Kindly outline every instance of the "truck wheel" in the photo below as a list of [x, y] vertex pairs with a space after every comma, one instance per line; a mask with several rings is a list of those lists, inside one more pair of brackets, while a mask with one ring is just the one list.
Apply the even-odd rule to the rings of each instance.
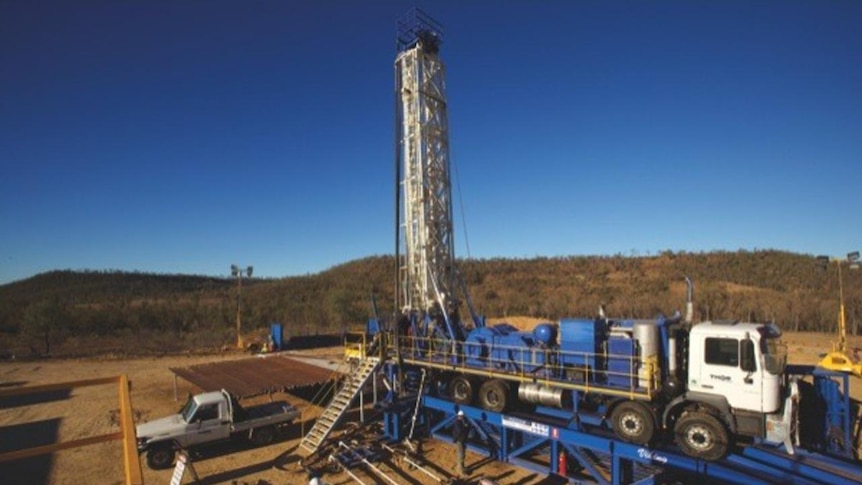
[[453, 378], [450, 385], [450, 393], [452, 398], [457, 404], [468, 405], [472, 404], [474, 396], [474, 386], [470, 379], [464, 376], [458, 376]]
[[625, 401], [616, 406], [613, 411], [611, 416], [612, 426], [615, 433], [618, 437], [624, 441], [641, 445], [646, 445], [650, 443], [654, 436], [656, 426], [654, 417], [651, 411], [645, 406], [637, 402], [631, 401]]
[[250, 439], [253, 444], [257, 446], [263, 446], [271, 444], [275, 440], [276, 432], [274, 428], [270, 426], [259, 428], [253, 430]]
[[493, 379], [483, 383], [479, 391], [479, 398], [481, 406], [488, 411], [501, 412], [506, 409], [508, 398], [508, 386], [503, 382], [497, 379]]
[[148, 450], [146, 459], [148, 467], [154, 470], [158, 470], [170, 468], [174, 461], [175, 453], [174, 449], [169, 446], [159, 446]]
[[728, 431], [721, 421], [713, 415], [702, 412], [689, 412], [680, 417], [675, 426], [674, 431], [677, 443], [686, 455], [710, 461], [715, 461], [725, 456], [730, 447]]

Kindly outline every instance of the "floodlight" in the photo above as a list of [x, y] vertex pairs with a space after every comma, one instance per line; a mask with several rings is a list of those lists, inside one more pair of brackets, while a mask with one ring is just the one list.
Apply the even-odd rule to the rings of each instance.
[[237, 295], [236, 318], [237, 346], [239, 348], [243, 348], [243, 342], [241, 330], [241, 313], [242, 305], [241, 300], [242, 282], [243, 276], [252, 277], [253, 266], [248, 266], [244, 269], [241, 269], [237, 264], [231, 264], [231, 275], [237, 279]]
[[854, 263], [859, 259], [860, 255], [859, 251], [854, 251], [847, 254], [847, 258], [849, 262]]

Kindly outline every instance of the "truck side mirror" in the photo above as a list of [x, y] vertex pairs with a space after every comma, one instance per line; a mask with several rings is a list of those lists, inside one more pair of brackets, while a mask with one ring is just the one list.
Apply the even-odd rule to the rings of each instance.
[[740, 346], [741, 362], [740, 362], [742, 370], [750, 373], [756, 372], [757, 368], [754, 349], [754, 341], [746, 339], [742, 341]]

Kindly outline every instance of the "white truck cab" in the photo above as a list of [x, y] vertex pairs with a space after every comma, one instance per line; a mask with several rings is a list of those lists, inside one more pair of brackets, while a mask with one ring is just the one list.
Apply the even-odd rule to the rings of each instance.
[[693, 326], [689, 336], [689, 348], [688, 391], [724, 396], [732, 409], [766, 414], [775, 412], [783, 405], [782, 376], [786, 362], [786, 347], [780, 342], [781, 332], [774, 324], [741, 323], [732, 321], [707, 321]]
[[784, 377], [787, 355], [785, 346], [781, 341], [781, 332], [775, 325], [718, 320], [699, 323], [691, 328], [688, 335], [688, 358], [686, 390], [666, 405], [663, 415], [663, 423], [672, 427], [677, 444], [690, 456], [711, 460], [719, 459], [726, 454], [735, 439], [743, 436], [791, 445], [789, 439], [798, 389], [793, 381], [784, 389]]

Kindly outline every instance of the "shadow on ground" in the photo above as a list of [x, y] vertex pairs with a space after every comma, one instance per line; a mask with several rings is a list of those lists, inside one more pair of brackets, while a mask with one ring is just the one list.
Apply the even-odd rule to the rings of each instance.
[[[62, 418], [54, 418], [48, 420], [10, 425], [0, 427], [0, 454], [39, 446], [50, 445], [57, 441], [59, 428]], [[0, 476], [3, 482], [12, 484], [23, 483], [36, 485], [47, 484], [54, 454], [46, 454], [29, 458], [0, 463]]]

